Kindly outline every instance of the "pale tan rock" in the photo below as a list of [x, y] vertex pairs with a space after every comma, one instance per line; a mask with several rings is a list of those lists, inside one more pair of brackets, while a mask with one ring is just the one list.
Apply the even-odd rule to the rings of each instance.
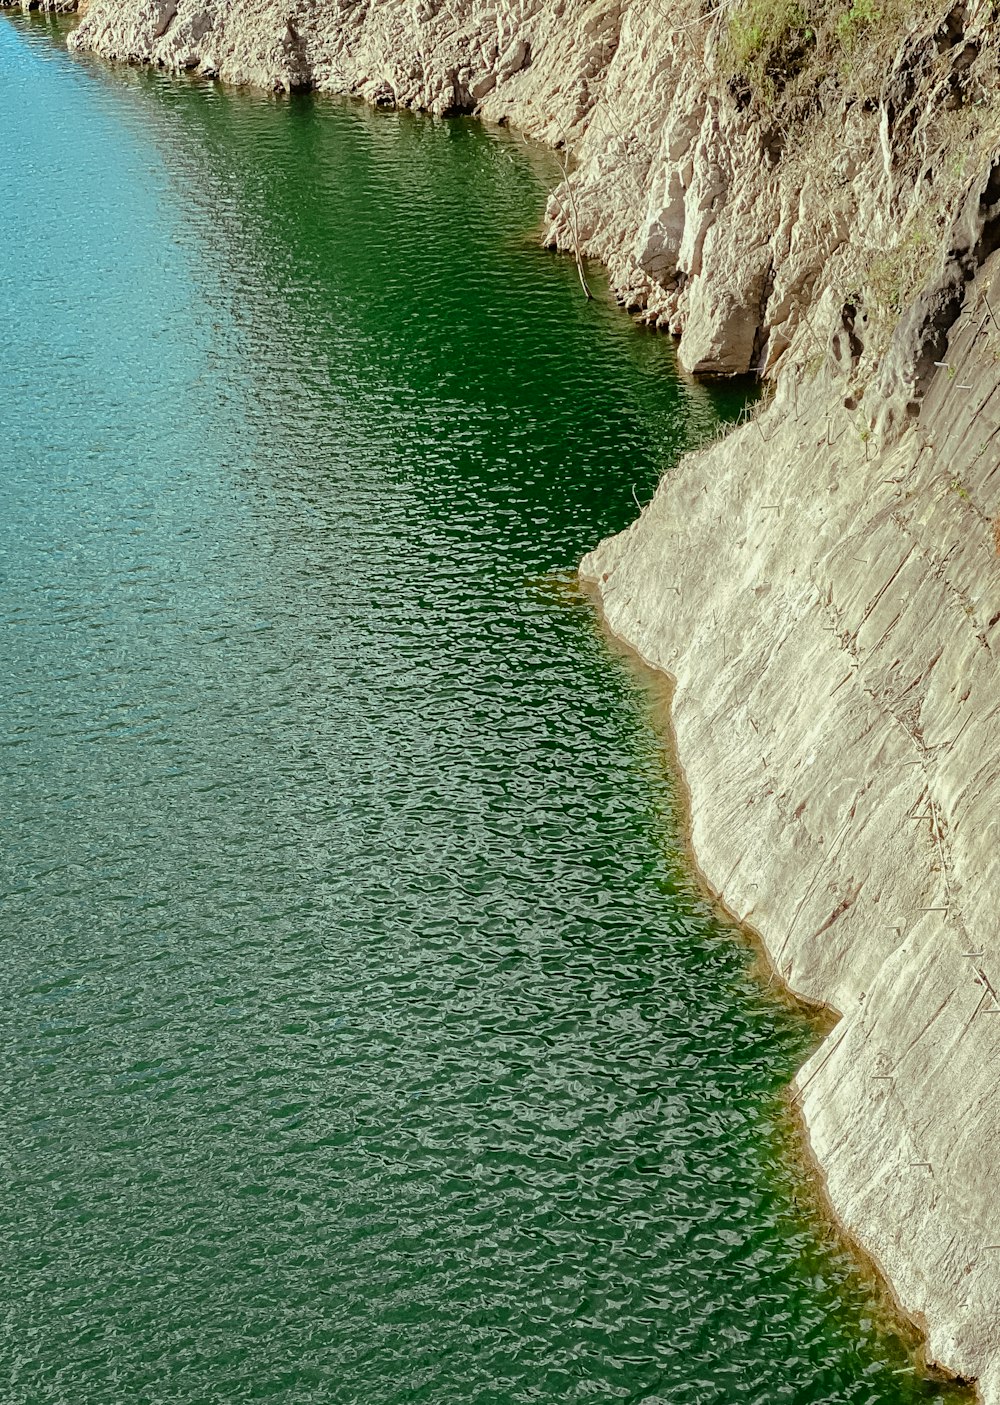
[[1000, 937], [995, 912], [1000, 883], [1000, 708], [996, 656], [1000, 643], [1000, 565], [993, 525], [1000, 517], [999, 457], [981, 446], [995, 430], [1000, 333], [984, 331], [982, 294], [1000, 300], [1000, 256], [992, 256], [966, 294], [964, 311], [932, 380], [920, 422], [879, 454], [842, 404], [835, 375], [786, 389], [757, 421], [680, 464], [631, 528], [586, 557], [580, 573], [597, 587], [608, 623], [650, 663], [677, 679], [672, 718], [691, 794], [694, 848], [706, 879], [738, 916], [757, 930], [785, 982], [805, 997], [834, 1007], [843, 1018], [796, 1081], [808, 1130], [837, 1214], [883, 1269], [905, 1309], [926, 1327], [931, 1358], [977, 1383], [985, 1402], [1000, 1395], [1000, 1193], [996, 1171], [1000, 1045]]

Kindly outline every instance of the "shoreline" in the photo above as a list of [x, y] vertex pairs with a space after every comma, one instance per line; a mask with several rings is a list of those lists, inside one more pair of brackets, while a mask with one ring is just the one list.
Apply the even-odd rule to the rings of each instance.
[[[929, 1161], [933, 1181], [956, 1142], [953, 1120], [970, 1095], [981, 1107], [990, 1077], [967, 1043], [971, 1028], [990, 1038], [990, 1021], [975, 1022], [985, 994], [964, 993], [960, 953], [948, 961], [936, 928], [942, 883], [956, 902], [960, 872], [951, 845], [956, 823], [937, 768], [955, 765], [953, 731], [930, 752], [869, 695], [856, 696], [864, 664], [850, 663], [849, 637], [826, 632], [824, 612], [802, 613], [801, 592], [828, 597], [823, 580], [795, 585], [770, 621], [756, 591], [771, 592], [773, 580], [737, 591], [700, 580], [699, 562], [721, 546], [712, 523], [741, 508], [740, 532], [755, 529], [792, 577], [804, 565], [806, 545], [790, 561], [787, 531], [760, 500], [782, 494], [747, 466], [769, 449], [750, 425], [682, 462], [634, 526], [584, 559], [582, 576], [599, 599], [607, 629], [630, 644], [647, 668], [658, 668], [674, 680], [673, 751], [686, 778], [690, 845], [705, 884], [742, 928], [751, 930], [791, 995], [840, 1011], [840, 1021], [794, 1079], [789, 1101], [805, 1134], [804, 1154], [817, 1165], [832, 1214], [863, 1258], [873, 1265], [904, 1317], [925, 1336], [927, 1366], [963, 1384], [978, 1379], [982, 1399], [996, 1398], [954, 1350], [963, 1297], [941, 1309], [979, 1259], [974, 1245], [989, 1239], [991, 1197], [977, 1199], [975, 1217], [941, 1213], [938, 1185], [925, 1200], [911, 1176]], [[849, 553], [877, 571], [881, 552], [860, 545], [867, 535], [925, 521], [930, 504], [915, 490], [903, 506], [892, 483], [888, 516], [876, 497]], [[966, 1056], [959, 1081], [938, 1057], [903, 1084], [900, 1064], [930, 1029]], [[789, 715], [789, 698], [814, 699], [817, 682], [839, 696], [847, 716], [811, 726], [808, 712]], [[995, 1282], [980, 1260], [982, 1307], [972, 1351], [992, 1358]], [[795, 420], [775, 428], [773, 411], [763, 420], [805, 479]], [[912, 822], [914, 775], [925, 778], [930, 835]], [[987, 935], [959, 910], [962, 951], [989, 950]], [[744, 633], [698, 638], [707, 609], [724, 619]], [[951, 1171], [989, 1178], [991, 1160], [976, 1153]], [[951, 1116], [925, 1088], [927, 1078], [946, 1080]], [[745, 568], [730, 549], [718, 570], [738, 581]], [[720, 757], [717, 737], [721, 724], [732, 730], [728, 767]], [[826, 935], [848, 922], [857, 930], [840, 938], [831, 961]], [[942, 492], [931, 476], [931, 501], [948, 511], [954, 490]], [[915, 1263], [910, 1248], [924, 1234], [930, 1247], [926, 1262]], [[858, 899], [868, 883], [875, 904], [891, 903], [880, 931], [878, 907]], [[900, 993], [887, 1001], [880, 987], [893, 968]], [[775, 660], [775, 651], [790, 650], [795, 672], [790, 677]], [[872, 824], [880, 842], [843, 843]], [[797, 827], [804, 810], [819, 810], [812, 833]], [[839, 491], [839, 473], [812, 492], [821, 497]], [[895, 1099], [887, 1123], [879, 1114], [887, 1086]], [[698, 509], [711, 482], [718, 503], [706, 511]], [[824, 772], [801, 770], [823, 748]], [[860, 600], [886, 599], [886, 578]], [[907, 947], [907, 926], [921, 937], [909, 963]], [[867, 778], [860, 757], [884, 758]], [[919, 1013], [930, 987], [937, 992], [925, 1017]], [[918, 639], [933, 651], [937, 630]], [[776, 714], [793, 730], [784, 742]], [[841, 551], [839, 533], [831, 533], [831, 552]], [[904, 456], [918, 448], [911, 440], [896, 451]], [[766, 752], [758, 740], [770, 717]], [[884, 563], [891, 587], [895, 557]], [[882, 999], [865, 1001], [871, 985]], [[925, 589], [942, 589], [934, 576]]]
[[784, 1087], [782, 1098], [788, 1148], [803, 1192], [810, 1203], [809, 1214], [853, 1264], [872, 1295], [874, 1308], [886, 1327], [899, 1337], [912, 1361], [914, 1370], [931, 1381], [962, 1387], [969, 1383], [928, 1360], [927, 1324], [906, 1310], [883, 1266], [841, 1219], [831, 1198], [824, 1169], [813, 1149], [798, 1087], [800, 1073], [821, 1050], [844, 1016], [832, 1006], [800, 995], [784, 980], [760, 931], [728, 907], [723, 896], [710, 882], [699, 862], [692, 835], [692, 792], [680, 758], [673, 720], [673, 703], [677, 680], [648, 661], [610, 627], [604, 615], [600, 594], [593, 583], [580, 579], [578, 587], [609, 650], [625, 662], [648, 701], [648, 719], [669, 769], [674, 795], [674, 814], [688, 871], [723, 926], [753, 953], [751, 972], [769, 998], [779, 1001], [807, 1023], [814, 1035], [813, 1046]]

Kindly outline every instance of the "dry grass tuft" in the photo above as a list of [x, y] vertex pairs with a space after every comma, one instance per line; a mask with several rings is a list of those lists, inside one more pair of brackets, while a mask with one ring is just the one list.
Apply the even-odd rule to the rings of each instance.
[[717, 58], [737, 86], [745, 85], [757, 106], [778, 115], [790, 115], [821, 104], [834, 93], [848, 100], [869, 100], [878, 98], [904, 36], [924, 26], [944, 25], [950, 5], [940, 0], [735, 0], [722, 27]]

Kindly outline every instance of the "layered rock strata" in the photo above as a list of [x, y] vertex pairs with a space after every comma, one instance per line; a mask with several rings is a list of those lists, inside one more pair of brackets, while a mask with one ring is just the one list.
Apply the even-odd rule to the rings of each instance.
[[676, 678], [672, 721], [692, 800], [692, 843], [706, 880], [738, 917], [760, 933], [772, 961], [792, 990], [839, 1011], [841, 1020], [797, 1078], [796, 1095], [836, 1213], [881, 1267], [906, 1311], [926, 1329], [931, 1360], [978, 1383], [983, 1400], [1000, 1401], [1000, 1212], [996, 1168], [1000, 1055], [1000, 954], [995, 909], [1000, 883], [997, 798], [1000, 791], [1000, 561], [997, 556], [1000, 338], [978, 294], [1000, 298], [1000, 270], [993, 258], [971, 289], [927, 392], [921, 424], [880, 454], [826, 381], [782, 388], [772, 406], [731, 436], [682, 461], [629, 531], [604, 543], [582, 562], [582, 576], [597, 587], [608, 624], [651, 664]]
[[1000, 730], [995, 654], [1000, 647], [1000, 127], [996, 26], [986, 0], [944, 5], [901, 0], [879, 10], [830, 0], [815, 27], [752, 0], [660, 7], [649, 0], [199, 0], [93, 0], [71, 42], [117, 59], [190, 69], [272, 89], [315, 87], [442, 113], [468, 111], [510, 122], [572, 153], [573, 171], [549, 204], [549, 242], [604, 259], [619, 298], [638, 315], [678, 337], [680, 363], [694, 373], [760, 373], [773, 392], [750, 422], [674, 468], [631, 530], [599, 546], [582, 564], [613, 629], [677, 682], [673, 722], [692, 797], [693, 846], [710, 886], [759, 934], [791, 989], [838, 1010], [841, 1021], [798, 1078], [796, 1093], [837, 1214], [883, 1268], [906, 1310], [926, 1327], [931, 1358], [1000, 1403], [1000, 1206], [993, 1166], [1000, 1057], [1000, 946], [993, 911], [1000, 889], [997, 826]]

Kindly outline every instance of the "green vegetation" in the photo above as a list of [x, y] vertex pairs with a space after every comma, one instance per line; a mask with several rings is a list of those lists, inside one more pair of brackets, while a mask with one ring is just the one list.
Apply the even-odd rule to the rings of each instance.
[[928, 276], [928, 261], [934, 242], [924, 225], [918, 222], [911, 227], [897, 245], [872, 262], [867, 272], [866, 283], [874, 309], [884, 314], [898, 315], [919, 291]]
[[882, 18], [882, 10], [875, 7], [871, 0], [855, 0], [851, 7], [837, 17], [834, 27], [836, 38], [847, 54], [852, 54], [871, 29], [877, 26]]
[[898, 41], [900, 30], [925, 12], [925, 0], [773, 0], [739, 0], [724, 23], [719, 52], [723, 67], [746, 82], [755, 101], [770, 108], [784, 95], [797, 99], [814, 96], [830, 80], [857, 96], [868, 95], [886, 72], [889, 44]]
[[[967, 195], [970, 175], [993, 158], [1000, 103], [995, 74], [1000, 66], [1000, 25], [974, 25], [956, 13], [952, 0], [733, 0], [716, 22], [714, 66], [732, 98], [758, 120], [764, 150], [778, 152], [803, 189], [818, 238], [844, 250], [835, 278], [845, 301], [864, 311], [864, 340], [870, 356], [883, 346], [903, 309], [911, 304], [932, 275], [935, 256]], [[877, 127], [885, 158], [899, 192], [913, 191], [898, 207], [899, 224], [872, 227], [867, 247], [863, 228], [847, 241], [842, 236], [859, 215], [844, 132], [859, 123]]]
[[816, 36], [808, 23], [804, 6], [797, 0], [745, 0], [730, 16], [724, 43], [725, 58], [733, 68], [750, 82], [752, 88], [772, 98], [796, 63], [801, 63]]

